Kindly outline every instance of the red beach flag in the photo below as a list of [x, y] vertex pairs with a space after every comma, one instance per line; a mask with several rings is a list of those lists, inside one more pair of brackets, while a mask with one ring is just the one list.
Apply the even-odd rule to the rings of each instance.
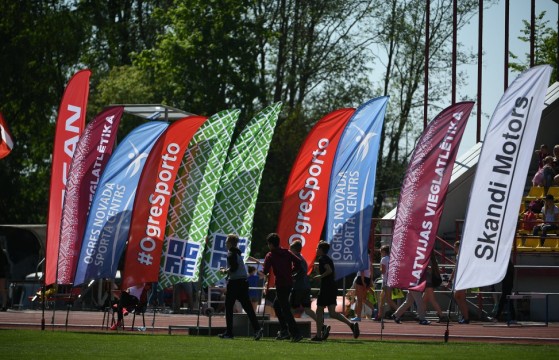
[[86, 127], [82, 136], [79, 141], [70, 167], [64, 200], [58, 260], [57, 284], [69, 284], [73, 283], [89, 211], [99, 180], [112, 153], [116, 139], [117, 132], [124, 109], [122, 106], [104, 108]]
[[14, 144], [13, 142], [13, 138], [8, 130], [7, 125], [1, 113], [0, 114], [0, 159], [4, 158], [10, 153], [12, 149]]
[[124, 289], [140, 283], [158, 281], [160, 262], [170, 200], [176, 176], [185, 152], [191, 139], [202, 124], [206, 121], [206, 117], [196, 116], [191, 116], [182, 119], [170, 125], [164, 134], [160, 136], [151, 151], [146, 161], [138, 186], [134, 204], [128, 241], [125, 257], [122, 288]]
[[322, 231], [326, 217], [328, 202], [328, 192], [333, 161], [340, 138], [344, 129], [356, 109], [348, 108], [334, 111], [319, 120], [311, 130], [300, 149], [291, 171], [284, 195], [277, 230], [280, 237], [282, 247], [287, 248], [295, 240], [301, 240], [303, 246], [302, 254], [307, 262], [309, 273], [312, 271], [316, 250]]
[[81, 70], [70, 79], [62, 98], [56, 123], [56, 129], [52, 159], [51, 180], [47, 226], [45, 265], [45, 285], [56, 283], [56, 276], [60, 237], [62, 211], [68, 172], [77, 144], [85, 126], [85, 120], [89, 89], [90, 70]]

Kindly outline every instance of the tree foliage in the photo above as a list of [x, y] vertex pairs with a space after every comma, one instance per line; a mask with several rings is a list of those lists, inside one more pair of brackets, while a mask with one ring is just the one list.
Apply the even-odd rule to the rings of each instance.
[[0, 223], [45, 223], [50, 177], [50, 155], [53, 147], [55, 113], [66, 82], [79, 61], [80, 45], [83, 39], [84, 33], [79, 20], [65, 2], [39, 1], [26, 0], [18, 1], [1, 0], [0, 5], [0, 64], [0, 109], [10, 127], [16, 143], [12, 153], [0, 162]]
[[[373, 216], [380, 216], [384, 199], [398, 193], [413, 146], [423, 127], [423, 94], [425, 63], [425, 55], [426, 2], [421, 0], [400, 1], [392, 0], [377, 9], [376, 18], [386, 26], [377, 27], [379, 39], [378, 45], [383, 49], [382, 62], [384, 66], [381, 84], [383, 93], [390, 96], [390, 102], [381, 139], [381, 147], [384, 151], [379, 157], [377, 172], [377, 194]], [[452, 26], [453, 22], [452, 6], [453, 0], [431, 1], [429, 33], [429, 99], [430, 115], [435, 115], [442, 109], [435, 104], [449, 103], [450, 84]], [[457, 22], [458, 29], [462, 28], [473, 16], [478, 6], [478, 0], [458, 1]], [[466, 63], [473, 58], [462, 51], [458, 56], [458, 65]], [[459, 77], [458, 82], [465, 81]]]
[[[557, 31], [549, 26], [549, 21], [545, 19], [546, 12], [544, 11], [536, 16], [534, 27], [534, 61], [535, 65], [548, 64], [553, 67], [551, 81], [555, 81], [557, 78]], [[515, 71], [522, 72], [528, 69], [530, 65], [530, 56], [529, 52], [524, 54], [524, 59], [520, 59], [520, 57], [512, 52], [509, 52], [511, 59], [509, 67]], [[523, 43], [529, 44], [531, 32], [531, 25], [529, 21], [523, 20], [524, 27], [521, 31], [522, 35], [518, 37]]]
[[[422, 127], [418, 114], [423, 96], [425, 2], [421, 0], [227, 0], [84, 0], [16, 1], [0, 0], [0, 59], [1, 63], [0, 106], [17, 142], [13, 154], [0, 162], [1, 198], [0, 223], [24, 223], [45, 222], [55, 115], [66, 82], [77, 69], [87, 67], [93, 71], [88, 120], [105, 106], [117, 103], [161, 103], [202, 115], [211, 115], [223, 109], [236, 108], [242, 110], [241, 127], [261, 109], [273, 102], [280, 101], [284, 104], [269, 153], [256, 210], [254, 237], [257, 245], [267, 232], [275, 230], [285, 184], [301, 142], [316, 121], [337, 108], [357, 106], [367, 100], [384, 94], [391, 97], [382, 139], [383, 150], [377, 171], [377, 192], [382, 195], [389, 189], [399, 189], [408, 156]], [[449, 73], [452, 0], [431, 0], [430, 104], [443, 103], [449, 91]], [[459, 26], [463, 26], [476, 10], [477, 0], [459, 1]], [[138, 123], [137, 119], [125, 118], [119, 130], [120, 138]], [[382, 196], [377, 198], [376, 216], [381, 214]], [[466, 53], [459, 56], [461, 63], [471, 60]]]

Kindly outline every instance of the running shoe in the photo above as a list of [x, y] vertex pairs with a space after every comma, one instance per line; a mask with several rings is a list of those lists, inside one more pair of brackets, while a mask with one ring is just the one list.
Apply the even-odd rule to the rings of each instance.
[[288, 332], [285, 332], [279, 331], [275, 339], [278, 340], [286, 340], [290, 339], [290, 336]]
[[303, 336], [299, 334], [294, 336], [293, 337], [291, 341], [292, 342], [300, 342], [303, 338]]
[[328, 337], [331, 329], [331, 326], [325, 325], [323, 325], [322, 330], [322, 340], [326, 341]]
[[356, 322], [352, 324], [352, 328], [353, 336], [356, 340], [358, 338], [360, 334], [359, 326], [360, 325]]

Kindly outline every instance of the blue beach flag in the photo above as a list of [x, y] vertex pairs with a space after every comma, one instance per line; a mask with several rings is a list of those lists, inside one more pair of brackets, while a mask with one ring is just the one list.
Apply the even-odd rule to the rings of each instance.
[[369, 263], [367, 249], [373, 206], [376, 169], [381, 133], [388, 97], [378, 97], [367, 102], [358, 108], [349, 121], [343, 133], [335, 155], [331, 176], [326, 224], [326, 240], [331, 246], [329, 254], [335, 265], [335, 278], [338, 279], [350, 274], [367, 268]]
[[168, 126], [168, 122], [154, 121], [144, 124], [133, 130], [118, 146], [111, 157], [99, 181], [88, 217], [86, 229], [79, 257], [74, 286], [80, 285], [87, 281], [103, 278], [114, 279], [117, 271], [118, 264], [123, 253], [128, 236], [133, 205], [139, 180], [147, 157], [156, 140]]

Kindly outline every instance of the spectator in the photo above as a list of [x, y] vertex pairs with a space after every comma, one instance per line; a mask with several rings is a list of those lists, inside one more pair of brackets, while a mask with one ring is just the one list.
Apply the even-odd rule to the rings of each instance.
[[545, 239], [544, 239], [549, 231], [558, 229], [559, 213], [559, 208], [555, 204], [553, 195], [547, 194], [545, 200], [545, 204], [542, 210], [543, 220], [541, 224], [534, 226], [533, 231], [533, 236], [537, 236], [541, 230], [541, 242], [542, 246]]
[[522, 230], [527, 231], [532, 231], [538, 220], [536, 213], [535, 213], [532, 205], [528, 205], [528, 208], [524, 213], [522, 217]]
[[546, 144], [541, 144], [539, 149], [535, 150], [535, 152], [538, 157], [538, 167], [539, 169], [543, 168], [544, 164], [544, 161], [543, 161], [546, 157], [550, 155], [548, 147]]
[[248, 267], [248, 275], [249, 293], [249, 297], [253, 307], [256, 312], [257, 307], [260, 302], [262, 295], [262, 290], [257, 289], [261, 287], [261, 279], [260, 275], [257, 271], [257, 267], [250, 265]]
[[543, 192], [545, 196], [555, 180], [555, 170], [553, 166], [553, 156], [548, 156], [543, 160], [544, 164], [542, 168], [539, 169], [532, 180], [532, 186], [543, 186]]
[[554, 181], [555, 183], [559, 183], [559, 144], [555, 145], [552, 151], [553, 161], [553, 168], [556, 175]]
[[123, 316], [128, 315], [130, 309], [138, 305], [142, 294], [144, 290], [145, 284], [141, 283], [128, 288], [124, 291], [121, 291], [117, 305], [116, 303], [118, 320], [109, 330], [116, 330], [123, 325]]

